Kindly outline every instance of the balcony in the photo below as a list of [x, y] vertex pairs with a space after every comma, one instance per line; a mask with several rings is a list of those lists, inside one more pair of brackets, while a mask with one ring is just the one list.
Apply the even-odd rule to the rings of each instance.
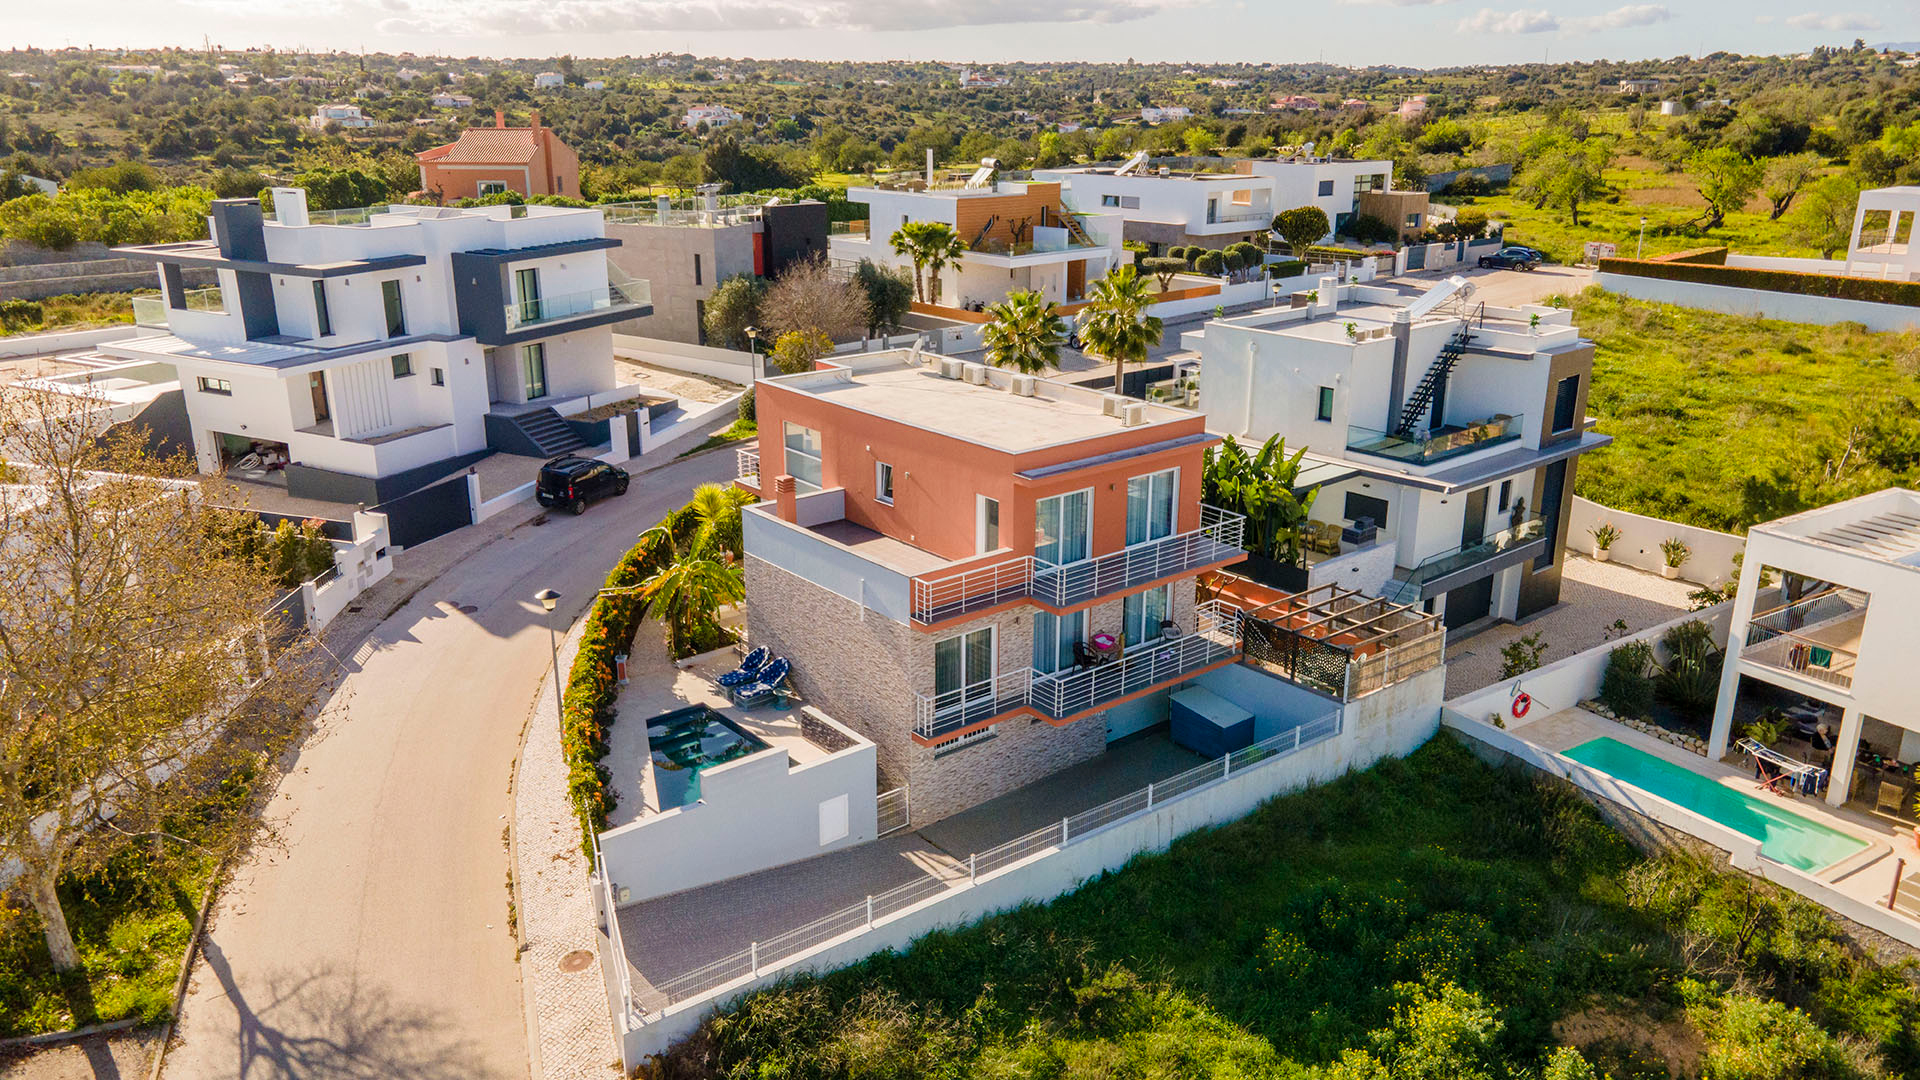
[[737, 449], [736, 454], [736, 482], [758, 491], [761, 485], [760, 458], [757, 450]]
[[1537, 556], [1547, 549], [1546, 523], [1540, 515], [1529, 512], [1523, 514], [1506, 528], [1486, 536], [1478, 542], [1462, 545], [1429, 557], [1413, 568], [1406, 578], [1388, 582], [1381, 596], [1396, 603], [1409, 604], [1431, 597], [1500, 569]]
[[646, 281], [632, 281], [619, 284], [611, 284], [604, 288], [539, 297], [505, 305], [505, 325], [508, 332], [549, 324], [618, 308], [644, 306], [650, 304], [650, 288]]
[[1049, 719], [1062, 720], [1182, 679], [1240, 654], [1238, 608], [1216, 599], [1197, 606], [1195, 632], [1176, 637], [1162, 638], [1130, 646], [1123, 657], [1106, 663], [1047, 674], [1029, 670], [1007, 672], [970, 687], [938, 695], [915, 695], [914, 737], [930, 743], [1023, 709]]
[[1433, 432], [1402, 436], [1386, 431], [1349, 425], [1346, 445], [1347, 451], [1392, 459], [1411, 466], [1424, 466], [1519, 439], [1524, 425], [1524, 416], [1497, 415], [1486, 420], [1469, 424], [1447, 426]]
[[1199, 529], [1141, 543], [1101, 557], [1058, 566], [1029, 555], [955, 573], [917, 576], [912, 580], [911, 617], [916, 624], [929, 625], [1016, 600], [1030, 599], [1056, 608], [1072, 607], [1140, 585], [1242, 558], [1243, 516], [1203, 504]]
[[1748, 623], [1745, 646], [1740, 659], [1850, 691], [1866, 610], [1864, 597], [1850, 590], [1835, 589], [1753, 616]]
[[864, 220], [837, 221], [829, 223], [829, 236], [851, 236], [864, 238], [868, 236], [869, 221]]
[[1266, 224], [1272, 222], [1276, 212], [1269, 208], [1256, 208], [1237, 207], [1220, 210], [1203, 224], [1209, 226], [1215, 225], [1257, 223]]

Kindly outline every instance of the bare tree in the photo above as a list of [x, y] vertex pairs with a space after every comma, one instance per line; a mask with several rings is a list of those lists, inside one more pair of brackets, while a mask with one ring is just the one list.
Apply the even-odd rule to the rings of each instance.
[[17, 866], [16, 884], [42, 919], [54, 968], [72, 970], [80, 962], [56, 888], [64, 874], [93, 865], [136, 836], [166, 842], [167, 821], [204, 803], [241, 764], [255, 762], [267, 730], [288, 731], [295, 711], [272, 700], [284, 690], [303, 703], [313, 688], [294, 675], [297, 648], [269, 659], [267, 641], [276, 628], [265, 613], [276, 591], [268, 568], [229, 541], [242, 528], [259, 528], [249, 515], [206, 505], [180, 463], [151, 458], [133, 435], [105, 435], [98, 403], [10, 386], [0, 398], [0, 456], [9, 462], [0, 478], [0, 863]]
[[864, 292], [846, 277], [836, 272], [820, 257], [792, 264], [776, 278], [760, 302], [759, 311], [762, 321], [775, 337], [790, 332], [821, 332], [838, 342], [855, 339], [866, 329], [868, 321], [868, 303]]

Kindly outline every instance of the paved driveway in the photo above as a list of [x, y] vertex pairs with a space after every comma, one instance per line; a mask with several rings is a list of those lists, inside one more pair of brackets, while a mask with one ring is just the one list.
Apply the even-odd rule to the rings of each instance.
[[731, 478], [734, 455], [720, 451], [640, 475], [628, 496], [596, 505], [583, 517], [560, 516], [512, 529], [477, 550], [448, 553], [434, 545], [473, 545], [467, 530], [400, 555], [395, 574], [425, 585], [346, 659], [350, 671], [321, 714], [320, 726], [278, 789], [270, 816], [278, 835], [240, 866], [215, 911], [166, 1071], [174, 1078], [485, 1078], [526, 1076], [528, 1055], [516, 947], [508, 926], [506, 827], [510, 773], [533, 693], [549, 660], [547, 629], [531, 594], [549, 585], [563, 593], [561, 621], [576, 617], [635, 534], [683, 502], [696, 482]]
[[1475, 267], [1456, 267], [1445, 271], [1419, 272], [1382, 283], [1412, 294], [1422, 292], [1448, 277], [1457, 274], [1472, 282], [1477, 287], [1472, 301], [1505, 307], [1540, 302], [1552, 295], [1575, 296], [1593, 283], [1593, 270], [1586, 268], [1558, 265], [1543, 265], [1533, 271], [1482, 269]]

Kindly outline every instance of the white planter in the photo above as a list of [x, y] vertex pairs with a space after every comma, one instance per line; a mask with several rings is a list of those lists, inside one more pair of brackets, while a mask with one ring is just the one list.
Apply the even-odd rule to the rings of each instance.
[[1670, 580], [1679, 578], [1679, 567], [1662, 565], [1661, 572], [1663, 577]]
[[1596, 547], [1593, 551], [1593, 559], [1598, 562], [1608, 562], [1610, 559], [1610, 549]]

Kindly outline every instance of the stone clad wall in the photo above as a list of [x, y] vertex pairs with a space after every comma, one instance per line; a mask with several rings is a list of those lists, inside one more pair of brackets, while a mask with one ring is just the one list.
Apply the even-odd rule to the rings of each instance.
[[1097, 757], [1106, 751], [1104, 714], [1091, 715], [1060, 728], [1022, 715], [992, 726], [990, 738], [949, 750], [912, 743], [911, 802], [913, 825], [923, 825], [1020, 788], [1059, 771]]

